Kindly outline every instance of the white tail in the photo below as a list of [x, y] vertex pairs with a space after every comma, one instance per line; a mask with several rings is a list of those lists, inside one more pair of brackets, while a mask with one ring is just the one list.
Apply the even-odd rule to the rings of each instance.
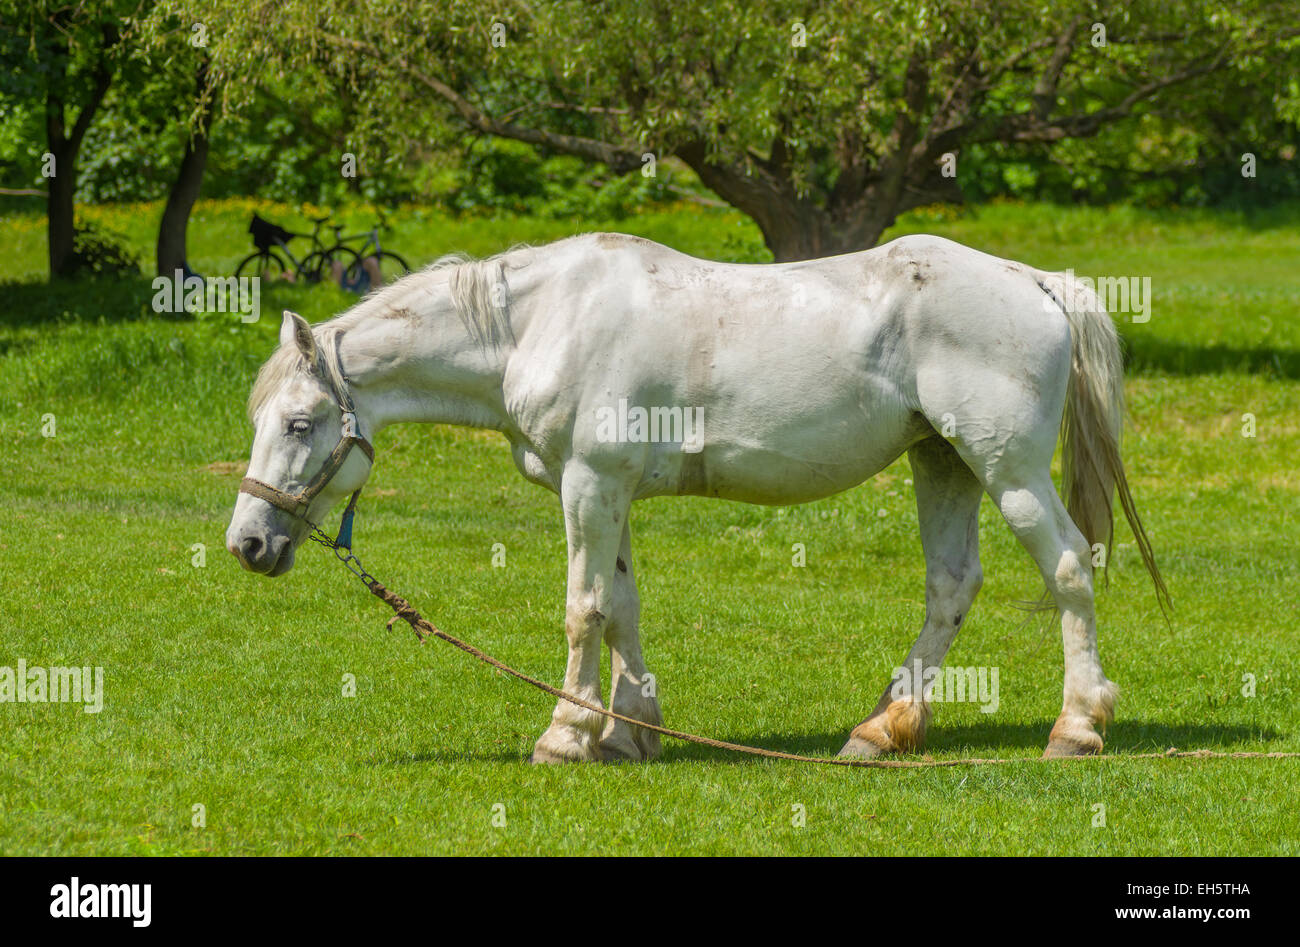
[[1114, 528], [1113, 499], [1116, 492], [1152, 581], [1163, 611], [1170, 607], [1169, 595], [1135, 505], [1123, 467], [1120, 444], [1124, 413], [1123, 368], [1118, 334], [1106, 309], [1090, 286], [1064, 273], [1039, 273], [1040, 284], [1064, 310], [1071, 332], [1071, 370], [1062, 427], [1062, 495], [1070, 515], [1090, 545], [1105, 544], [1107, 565], [1110, 561]]

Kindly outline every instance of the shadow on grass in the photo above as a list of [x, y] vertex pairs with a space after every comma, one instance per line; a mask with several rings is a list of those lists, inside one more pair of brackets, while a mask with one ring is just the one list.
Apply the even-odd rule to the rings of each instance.
[[1173, 342], [1157, 338], [1125, 339], [1125, 368], [1131, 373], [1155, 371], [1184, 376], [1229, 373], [1265, 373], [1288, 379], [1300, 378], [1300, 351], [1290, 349], [1269, 347], [1237, 348], [1214, 345], [1196, 345]]
[[[1171, 725], [1149, 721], [1131, 720], [1110, 726], [1105, 753], [1110, 756], [1166, 751], [1172, 747], [1181, 751], [1229, 749], [1234, 746], [1275, 740], [1283, 736], [1275, 731], [1250, 724]], [[932, 728], [926, 751], [940, 759], [962, 757], [999, 758], [1010, 755], [1036, 759], [1046, 745], [1053, 721], [1047, 720], [1037, 724], [983, 724]], [[728, 734], [718, 738], [728, 742], [808, 756], [833, 757], [846, 740], [850, 727], [832, 732], [795, 734], [789, 733]], [[514, 763], [527, 761], [528, 752], [506, 750], [483, 753], [430, 750], [371, 759], [374, 766], [396, 766], [433, 763]], [[715, 763], [759, 763], [759, 757], [664, 738], [661, 762], [709, 761]], [[901, 759], [919, 759], [915, 754]]]
[[[1109, 727], [1105, 752], [1109, 755], [1132, 753], [1161, 752], [1172, 747], [1182, 750], [1211, 749], [1278, 739], [1281, 735], [1271, 730], [1247, 724], [1167, 725], [1159, 722], [1127, 720]], [[938, 757], [972, 756], [986, 758], [1020, 755], [1031, 749], [1036, 757], [1046, 747], [1053, 719], [1034, 724], [1017, 723], [962, 725], [931, 725], [925, 752]], [[817, 734], [744, 734], [721, 737], [728, 742], [811, 756], [834, 756], [847, 739], [850, 726], [842, 730]], [[724, 756], [733, 760], [758, 759], [702, 746], [665, 741], [664, 759], [669, 760], [715, 759]]]
[[[41, 281], [0, 283], [0, 292], [6, 300], [6, 306], [0, 309], [0, 325], [19, 327], [50, 325], [65, 322], [82, 322], [92, 324], [102, 321], [111, 323], [148, 318], [160, 318], [152, 309], [154, 293], [151, 279], [142, 275], [137, 278], [98, 279], [88, 277], [52, 282]], [[189, 319], [188, 314], [181, 314], [178, 318]]]
[[[195, 322], [195, 316], [187, 312], [154, 311], [154, 303], [159, 291], [153, 287], [153, 277], [142, 274], [137, 277], [98, 278], [87, 276], [58, 281], [0, 282], [0, 294], [7, 302], [0, 310], [0, 326], [15, 328], [54, 325], [63, 323], [108, 324], [152, 319], [187, 322]], [[303, 299], [316, 288], [309, 283], [292, 283], [278, 280], [263, 283], [260, 294], [263, 313], [276, 312], [285, 305], [300, 306]], [[171, 305], [175, 305], [174, 297], [169, 297]]]
[[422, 752], [406, 753], [384, 757], [374, 757], [368, 761], [372, 766], [381, 767], [415, 765], [435, 763], [527, 763], [529, 753], [503, 750], [486, 753], [471, 753], [466, 751], [430, 750]]

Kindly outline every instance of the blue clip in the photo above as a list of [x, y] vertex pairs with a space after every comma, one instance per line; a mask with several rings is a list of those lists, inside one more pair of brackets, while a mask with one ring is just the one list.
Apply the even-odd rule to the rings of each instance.
[[354, 507], [350, 505], [343, 515], [340, 525], [339, 531], [335, 541], [336, 546], [351, 550], [352, 540], [353, 521], [355, 511]]

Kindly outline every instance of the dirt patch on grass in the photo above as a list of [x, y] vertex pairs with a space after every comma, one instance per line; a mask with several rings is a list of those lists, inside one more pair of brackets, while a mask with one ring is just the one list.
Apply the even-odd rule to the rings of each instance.
[[206, 465], [203, 469], [209, 472], [224, 476], [231, 475], [242, 474], [246, 465], [244, 461], [218, 461]]

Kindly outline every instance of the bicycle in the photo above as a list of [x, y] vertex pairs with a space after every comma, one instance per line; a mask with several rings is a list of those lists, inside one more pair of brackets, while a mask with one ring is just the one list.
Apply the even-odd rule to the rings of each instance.
[[[363, 271], [359, 257], [354, 250], [338, 242], [332, 247], [326, 247], [319, 237], [321, 227], [330, 220], [329, 216], [308, 219], [314, 224], [312, 234], [291, 232], [254, 214], [248, 230], [257, 249], [239, 263], [235, 277], [254, 276], [265, 279], [284, 278], [289, 270], [284, 258], [293, 263], [293, 280], [313, 284], [319, 282], [326, 273], [332, 277], [336, 263], [342, 266], [342, 272]], [[312, 249], [300, 261], [286, 244], [294, 238], [306, 238], [312, 240]]]
[[[412, 271], [403, 257], [392, 251], [383, 249], [379, 236], [379, 227], [383, 222], [381, 218], [381, 223], [368, 231], [345, 236], [341, 234], [344, 225], [331, 224], [335, 237], [335, 245], [328, 250], [342, 249], [354, 253], [357, 258], [355, 266], [350, 266], [344, 271], [343, 286], [362, 293], [369, 285], [371, 277], [364, 267], [363, 261], [375, 257], [382, 279], [382, 285], [387, 285]], [[346, 245], [345, 241], [351, 241], [366, 238], [360, 250], [356, 252]]]

